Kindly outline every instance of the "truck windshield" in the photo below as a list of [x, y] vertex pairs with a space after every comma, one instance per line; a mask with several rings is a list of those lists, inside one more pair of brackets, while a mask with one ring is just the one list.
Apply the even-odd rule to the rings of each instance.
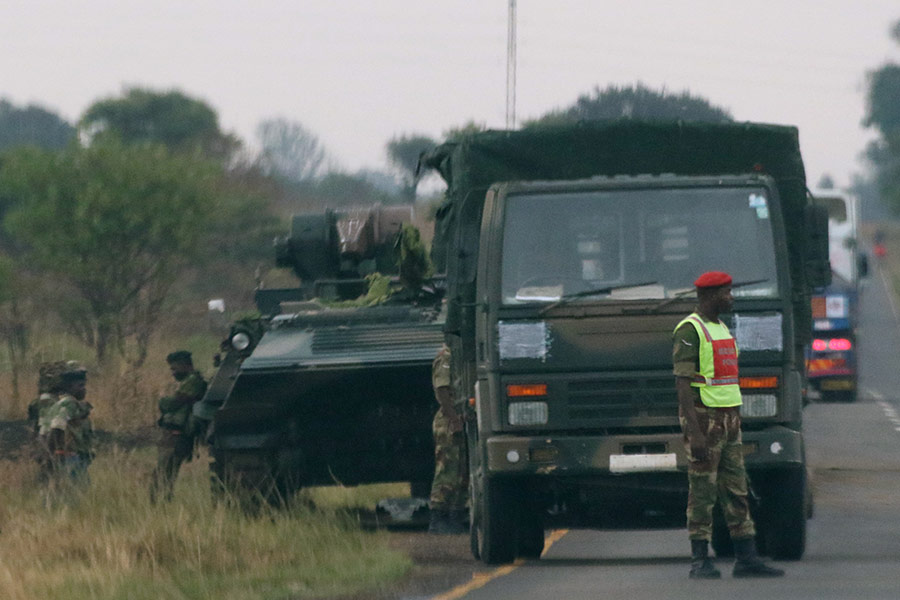
[[595, 289], [610, 288], [608, 292], [572, 300], [576, 302], [599, 302], [670, 298], [691, 289], [695, 278], [704, 271], [717, 270], [729, 272], [735, 281], [761, 281], [734, 290], [734, 296], [772, 297], [778, 294], [775, 251], [768, 199], [763, 188], [701, 188], [697, 189], [643, 189], [550, 194], [509, 195], [506, 199], [502, 267], [502, 297], [505, 304], [554, 302], [565, 296]]

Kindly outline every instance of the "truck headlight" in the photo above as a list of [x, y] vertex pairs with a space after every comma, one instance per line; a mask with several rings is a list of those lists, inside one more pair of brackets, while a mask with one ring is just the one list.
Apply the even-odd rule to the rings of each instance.
[[508, 404], [508, 420], [510, 425], [535, 425], [546, 424], [548, 421], [548, 406], [546, 402], [540, 401], [530, 401], [528, 402], [512, 402]]
[[771, 417], [777, 415], [777, 397], [773, 394], [744, 394], [742, 397], [741, 413], [742, 417]]

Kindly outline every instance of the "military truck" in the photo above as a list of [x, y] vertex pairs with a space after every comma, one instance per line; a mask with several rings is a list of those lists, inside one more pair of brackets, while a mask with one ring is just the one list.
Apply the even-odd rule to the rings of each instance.
[[400, 279], [416, 278], [401, 269], [395, 255], [413, 211], [407, 205], [293, 216], [290, 235], [275, 241], [276, 264], [293, 269], [301, 284], [289, 289], [258, 289], [255, 296], [260, 316], [236, 321], [222, 345], [224, 356], [203, 400], [195, 406], [195, 415], [211, 422], [210, 440], [214, 483], [234, 492], [252, 491], [256, 497], [282, 502], [303, 486], [410, 481], [415, 495], [427, 495], [433, 474], [433, 447], [431, 423], [436, 407], [430, 384], [430, 364], [442, 344], [440, 309], [443, 292], [440, 279], [400, 283]]
[[[438, 215], [433, 255], [448, 277], [446, 330], [452, 351], [457, 402], [468, 407], [472, 552], [487, 564], [541, 556], [546, 526], [610, 527], [623, 522], [640, 522], [674, 512], [684, 527], [687, 460], [678, 421], [677, 398], [671, 360], [673, 327], [695, 307], [692, 281], [706, 270], [727, 270], [736, 280], [734, 313], [722, 317], [736, 337], [740, 351], [744, 451], [753, 491], [759, 546], [776, 558], [797, 559], [804, 553], [806, 521], [811, 511], [802, 428], [804, 346], [810, 339], [810, 289], [828, 282], [827, 213], [808, 199], [796, 128], [755, 124], [646, 123], [628, 120], [474, 134], [439, 147], [424, 160], [448, 182], [447, 198]], [[717, 519], [713, 546], [720, 555], [732, 551], [722, 518]]]

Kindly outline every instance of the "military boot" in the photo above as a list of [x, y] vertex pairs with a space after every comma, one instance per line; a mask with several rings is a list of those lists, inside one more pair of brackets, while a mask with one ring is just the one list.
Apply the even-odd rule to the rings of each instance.
[[716, 569], [712, 562], [708, 557], [708, 540], [697, 540], [691, 539], [691, 569], [688, 577], [694, 579], [717, 579], [721, 577], [720, 571]]
[[757, 555], [756, 547], [754, 538], [746, 538], [733, 540], [736, 561], [733, 570], [733, 577], [738, 578], [761, 577], [779, 577], [785, 574], [783, 570], [767, 566]]

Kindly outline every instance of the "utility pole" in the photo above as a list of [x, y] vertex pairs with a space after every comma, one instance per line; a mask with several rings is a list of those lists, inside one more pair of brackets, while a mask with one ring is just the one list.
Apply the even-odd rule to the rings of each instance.
[[508, 17], [507, 69], [506, 96], [506, 129], [509, 130], [515, 129], [516, 125], [516, 26], [516, 0], [509, 0]]

